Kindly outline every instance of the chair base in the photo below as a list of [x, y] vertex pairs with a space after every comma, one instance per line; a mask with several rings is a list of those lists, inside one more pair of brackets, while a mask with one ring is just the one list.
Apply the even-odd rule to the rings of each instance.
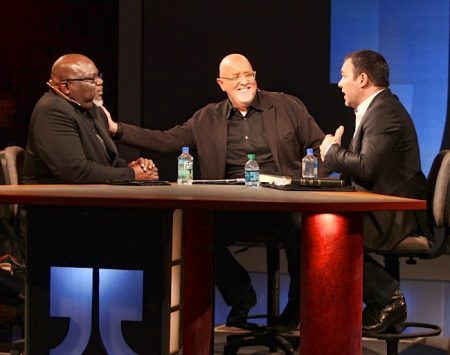
[[[268, 347], [270, 352], [276, 352], [278, 349], [283, 351], [287, 355], [294, 355], [295, 351], [294, 346], [298, 348], [298, 337], [282, 335], [280, 332], [273, 328], [265, 326], [257, 326], [247, 333], [241, 334], [235, 334], [227, 336], [226, 343], [224, 347], [224, 355], [237, 355], [238, 349], [251, 346], [264, 346]], [[291, 341], [287, 341], [289, 337]]]
[[442, 331], [441, 327], [433, 324], [414, 322], [406, 322], [395, 328], [395, 333], [390, 331], [378, 334], [372, 333], [363, 334], [363, 337], [369, 338], [373, 338], [386, 341], [387, 349], [386, 355], [398, 355], [398, 344], [401, 339], [415, 338], [422, 337], [438, 336]]

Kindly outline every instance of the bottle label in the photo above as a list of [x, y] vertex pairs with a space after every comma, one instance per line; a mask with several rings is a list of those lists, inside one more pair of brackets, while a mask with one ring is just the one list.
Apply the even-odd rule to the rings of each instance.
[[249, 170], [245, 171], [245, 180], [248, 182], [258, 182], [259, 180], [259, 171], [247, 171]]
[[302, 177], [305, 178], [317, 178], [317, 168], [318, 164], [317, 160], [314, 156], [310, 155], [306, 155], [302, 160]]
[[178, 164], [178, 180], [182, 182], [191, 182], [193, 178], [193, 162], [190, 160], [183, 159], [179, 159]]

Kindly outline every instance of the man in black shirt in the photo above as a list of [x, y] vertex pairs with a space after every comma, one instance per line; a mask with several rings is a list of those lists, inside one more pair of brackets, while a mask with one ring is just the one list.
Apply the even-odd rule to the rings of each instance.
[[[198, 154], [202, 179], [217, 179], [243, 177], [247, 153], [255, 153], [262, 173], [296, 176], [301, 176], [301, 161], [307, 148], [313, 148], [317, 151], [324, 135], [301, 101], [297, 98], [286, 94], [259, 90], [256, 81], [256, 74], [247, 58], [240, 54], [230, 54], [221, 61], [217, 83], [229, 98], [217, 103], [210, 104], [199, 110], [185, 123], [164, 131], [146, 129], [122, 123], [118, 124], [110, 120], [110, 131], [116, 139], [123, 143], [160, 152], [179, 151], [183, 145], [195, 148]], [[266, 237], [279, 238], [286, 250], [291, 280], [288, 303], [281, 315], [279, 323], [280, 327], [291, 328], [297, 326], [299, 318], [299, 289], [300, 285], [299, 270], [299, 236], [298, 225], [288, 213], [217, 213], [215, 243], [215, 281], [227, 304], [232, 307], [227, 319], [227, 325], [246, 328], [248, 311], [256, 304], [256, 298], [248, 273], [236, 260], [227, 248], [231, 244], [237, 239], [253, 240]]]

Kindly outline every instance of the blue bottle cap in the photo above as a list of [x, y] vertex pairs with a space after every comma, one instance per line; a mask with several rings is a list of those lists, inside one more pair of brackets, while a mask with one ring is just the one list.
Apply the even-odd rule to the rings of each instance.
[[185, 146], [183, 147], [182, 148], [182, 153], [189, 153], [189, 147]]
[[311, 148], [307, 148], [306, 153], [308, 155], [313, 155], [313, 149]]

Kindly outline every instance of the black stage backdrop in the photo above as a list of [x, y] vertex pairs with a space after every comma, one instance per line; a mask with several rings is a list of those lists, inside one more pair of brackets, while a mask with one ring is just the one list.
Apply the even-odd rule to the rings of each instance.
[[[325, 133], [332, 133], [340, 123], [347, 127], [344, 142], [348, 142], [353, 126], [352, 111], [344, 107], [342, 96], [336, 85], [329, 85], [330, 18], [330, 0], [314, 2], [305, 0], [291, 1], [257, 0], [160, 0], [154, 1], [132, 0], [142, 6], [142, 17], [134, 20], [142, 22], [142, 76], [141, 125], [148, 128], [164, 129], [185, 121], [198, 109], [209, 103], [222, 100], [224, 96], [215, 81], [220, 60], [229, 53], [240, 52], [248, 57], [256, 70], [259, 87], [266, 90], [281, 91], [295, 95], [302, 99]], [[22, 136], [21, 145], [25, 144], [26, 128], [33, 105], [46, 89], [45, 85], [52, 63], [62, 54], [72, 52], [84, 53], [93, 59], [105, 76], [105, 104], [116, 117], [118, 110], [118, 70], [127, 66], [127, 62], [118, 63], [119, 29], [119, 0], [17, 0], [0, 4], [0, 41], [2, 48], [0, 59], [0, 94], [5, 92], [13, 95], [18, 105], [17, 124]], [[176, 154], [162, 155], [144, 151], [143, 154], [153, 157], [160, 167], [161, 178], [174, 180], [176, 173]], [[450, 149], [450, 124], [448, 122], [442, 146]], [[119, 117], [124, 122], [128, 117]]]
[[50, 77], [50, 69], [55, 60], [64, 53], [82, 53], [93, 59], [105, 76], [105, 92], [106, 102], [113, 112], [117, 110], [117, 73], [118, 69], [117, 52], [117, 44], [118, 0], [48, 0], [44, 1], [34, 0], [15, 0], [13, 1], [3, 1], [0, 6], [0, 44], [2, 48], [0, 58], [0, 93], [6, 93], [12, 95], [16, 101], [17, 111], [16, 124], [20, 134], [19, 145], [25, 145], [28, 122], [35, 103], [47, 89], [45, 83]]
[[[242, 53], [251, 61], [257, 73], [258, 86], [262, 89], [290, 93], [302, 99], [325, 132], [333, 132], [341, 122], [348, 127], [352, 126], [351, 112], [344, 107], [342, 97], [336, 85], [329, 85], [330, 1], [313, 2], [304, 0], [300, 1], [244, 0], [193, 1], [172, 0], [145, 2], [143, 28], [143, 116], [142, 125], [149, 128], [166, 129], [186, 120], [197, 110], [210, 102], [220, 101], [225, 97], [215, 80], [218, 75], [218, 63], [228, 53]], [[149, 152], [158, 164], [163, 178], [175, 179], [177, 154], [163, 156]]]

